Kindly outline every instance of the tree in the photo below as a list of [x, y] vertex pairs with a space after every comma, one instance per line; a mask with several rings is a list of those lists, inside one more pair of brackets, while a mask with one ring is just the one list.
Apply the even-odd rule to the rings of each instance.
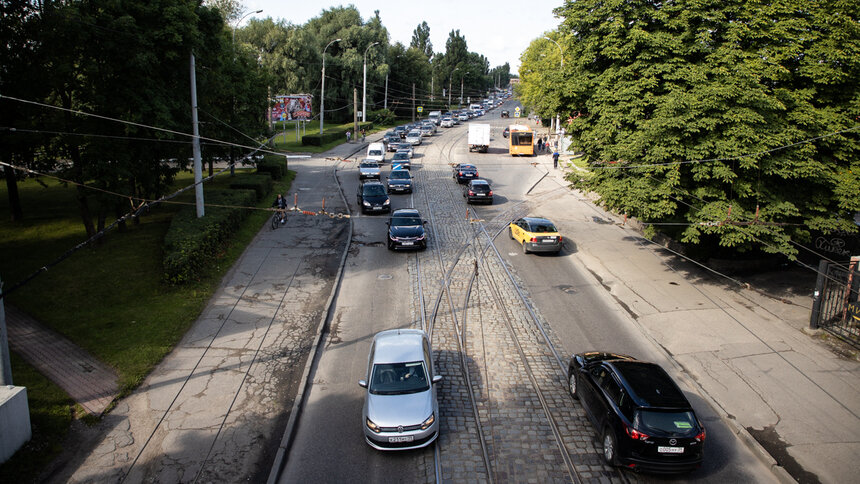
[[592, 168], [592, 177], [576, 181], [578, 186], [598, 191], [607, 206], [653, 223], [687, 223], [677, 234], [685, 242], [740, 251], [756, 250], [797, 256], [795, 243], [809, 241], [812, 231], [857, 231], [851, 217], [860, 207], [856, 126], [860, 108], [860, 39], [856, 3], [796, 0], [728, 2], [694, 1], [663, 2], [586, 0], [566, 3], [555, 11], [564, 19], [560, 31], [566, 61], [563, 85], [549, 88], [545, 80], [549, 67], [529, 52], [520, 71], [525, 91], [535, 103], [541, 93], [560, 99], [569, 118], [568, 129], [578, 149], [582, 150]]
[[433, 58], [433, 47], [430, 41], [430, 28], [426, 21], [424, 21], [417, 26], [413, 33], [410, 47], [415, 48], [424, 54], [428, 60]]

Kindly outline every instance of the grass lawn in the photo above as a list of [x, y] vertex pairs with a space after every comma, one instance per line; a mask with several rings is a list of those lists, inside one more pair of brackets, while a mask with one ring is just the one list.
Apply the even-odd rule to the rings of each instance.
[[[98, 245], [86, 247], [7, 296], [6, 305], [14, 305], [67, 337], [117, 370], [122, 394], [128, 394], [172, 348], [195, 320], [225, 274], [270, 216], [268, 211], [253, 211], [223, 251], [214, 255], [209, 272], [202, 280], [182, 286], [169, 286], [162, 282], [162, 242], [172, 216], [182, 206], [165, 204], [158, 206], [124, 231], [114, 230], [108, 233]], [[77, 210], [76, 190], [49, 179], [29, 180], [18, 184], [25, 220], [12, 224], [5, 183], [0, 184], [0, 275], [7, 289], [87, 238]], [[32, 443], [39, 452], [20, 452], [0, 468], [0, 482], [9, 468], [24, 469], [37, 462], [42, 454], [53, 456], [66, 431], [71, 414], [68, 397], [16, 357], [12, 365], [14, 384], [28, 387], [31, 416], [65, 414], [65, 424], [47, 426], [48, 431], [35, 433]], [[272, 193], [287, 192], [295, 174], [291, 171], [286, 179], [276, 182]], [[184, 171], [177, 176], [176, 188], [193, 183], [193, 174]], [[226, 173], [207, 186], [226, 189], [230, 178]], [[194, 194], [192, 189], [177, 199], [192, 202]], [[272, 200], [264, 199], [257, 207], [268, 208]]]
[[[304, 134], [319, 134], [319, 121], [312, 121], [307, 123], [303, 134], [301, 126], [299, 124], [299, 136], [297, 140], [295, 122], [287, 122], [286, 127], [286, 142], [283, 133], [283, 123], [276, 123], [275, 132], [280, 134], [274, 138], [274, 145], [277, 150], [294, 152], [319, 153], [327, 151], [334, 147], [344, 143], [346, 139], [337, 141], [333, 141], [322, 146], [302, 145], [301, 138]], [[326, 128], [349, 128], [353, 127], [353, 123], [342, 124], [326, 123]], [[392, 127], [392, 126], [376, 126], [366, 134], [370, 135], [377, 132], [384, 131]]]

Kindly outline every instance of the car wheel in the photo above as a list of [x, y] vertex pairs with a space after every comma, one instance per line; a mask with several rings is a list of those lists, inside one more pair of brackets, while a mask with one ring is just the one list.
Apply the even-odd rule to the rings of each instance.
[[387, 245], [388, 250], [394, 250], [394, 246], [392, 241], [389, 238]]
[[522, 245], [523, 254], [529, 254], [529, 250], [528, 249], [525, 240], [524, 242], [523, 240]]
[[609, 427], [605, 427], [603, 434], [603, 455], [606, 463], [611, 466], [617, 466], [617, 445], [615, 437], [613, 433]]
[[571, 369], [569, 379], [569, 392], [572, 398], [579, 400], [577, 382], [576, 371]]
[[514, 240], [513, 228], [509, 228], [509, 238], [512, 240]]

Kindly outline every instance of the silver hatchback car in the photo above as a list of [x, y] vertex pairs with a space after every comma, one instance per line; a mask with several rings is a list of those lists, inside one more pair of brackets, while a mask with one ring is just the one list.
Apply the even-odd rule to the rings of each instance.
[[435, 386], [443, 377], [435, 374], [430, 343], [426, 332], [415, 329], [386, 330], [376, 334], [371, 346], [367, 372], [367, 380], [360, 380], [359, 385], [367, 390], [363, 410], [362, 426], [367, 443], [377, 450], [406, 450], [424, 447], [436, 440], [439, 430], [439, 411]]

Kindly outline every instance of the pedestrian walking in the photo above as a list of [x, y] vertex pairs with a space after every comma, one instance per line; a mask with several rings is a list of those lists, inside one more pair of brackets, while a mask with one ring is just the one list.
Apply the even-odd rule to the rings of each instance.
[[542, 138], [538, 138], [537, 141], [537, 152], [540, 153], [542, 152], [542, 146], [543, 148], [542, 142], [543, 144]]
[[346, 132], [346, 136], [347, 142], [350, 142], [351, 138], [351, 134], [352, 134], [350, 130], [347, 130]]
[[364, 142], [365, 142], [366, 136], [366, 132], [364, 128], [362, 128], [361, 131], [361, 141]]
[[558, 160], [560, 155], [558, 151], [556, 151], [558, 150], [554, 151], [552, 155], [553, 161], [553, 165], [554, 169], [557, 169], [558, 167]]

